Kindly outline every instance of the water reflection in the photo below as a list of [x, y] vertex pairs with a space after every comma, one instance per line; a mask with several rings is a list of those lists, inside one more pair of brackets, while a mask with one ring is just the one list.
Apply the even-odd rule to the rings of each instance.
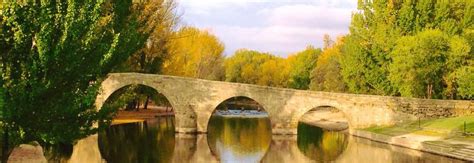
[[347, 147], [348, 143], [348, 135], [347, 133], [332, 131], [327, 131], [321, 128], [308, 125], [304, 123], [299, 123], [298, 126], [297, 145], [301, 152], [306, 156], [316, 161], [333, 161], [337, 159], [344, 151]]
[[208, 132], [208, 140], [209, 146], [213, 154], [223, 162], [259, 162], [265, 154], [271, 142], [271, 133], [270, 120], [266, 118], [244, 117], [226, 116], [213, 115], [209, 121]]
[[99, 133], [98, 139], [100, 152], [103, 158], [108, 162], [122, 162], [126, 163], [131, 162], [171, 162], [175, 146], [174, 118], [168, 117], [170, 118], [160, 118], [149, 121], [146, 121], [142, 123], [131, 123], [119, 125], [114, 125], [104, 131], [105, 132]]
[[207, 162], [234, 162], [259, 162], [277, 163], [296, 162], [300, 163], [311, 162], [382, 162], [386, 163], [395, 162], [464, 162], [459, 160], [375, 142], [342, 134], [326, 132], [314, 127], [308, 126], [299, 129], [299, 136], [271, 135], [268, 118], [234, 118], [214, 117], [210, 126], [208, 135], [174, 134], [173, 119], [161, 117], [156, 120], [143, 123], [122, 124], [112, 126], [104, 132], [80, 140], [74, 146], [71, 154], [71, 149], [67, 146], [53, 150], [45, 151], [49, 158], [57, 157], [49, 162], [91, 163], [112, 162], [189, 162], [193, 163]]

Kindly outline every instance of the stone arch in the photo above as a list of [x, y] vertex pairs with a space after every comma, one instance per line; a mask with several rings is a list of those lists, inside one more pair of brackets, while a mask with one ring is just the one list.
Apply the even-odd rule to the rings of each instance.
[[[348, 112], [347, 108], [341, 105], [334, 104], [328, 103], [321, 103], [319, 104], [313, 105], [309, 105], [309, 107], [306, 107], [292, 116], [291, 123], [297, 125], [300, 120], [305, 114], [314, 109], [324, 107], [331, 107], [336, 109], [340, 111], [347, 120], [349, 130], [353, 128], [354, 126], [352, 121], [352, 117], [350, 113]], [[293, 126], [296, 128], [297, 128], [297, 126]]]
[[119, 85], [118, 85], [112, 89], [108, 90], [103, 90], [98, 96], [96, 100], [96, 109], [99, 110], [101, 109], [103, 105], [112, 94], [121, 89], [129, 86], [136, 85], [140, 85], [152, 88], [153, 89], [164, 96], [168, 101], [173, 109], [175, 105], [176, 105], [174, 101], [169, 98], [168, 97], [167, 95], [155, 87], [151, 86], [153, 85], [149, 85], [138, 83], [123, 83]]
[[[270, 125], [271, 124], [273, 123], [270, 117], [271, 116], [269, 112], [267, 110], [265, 105], [256, 99], [251, 97], [248, 95], [229, 95], [231, 96], [226, 96], [220, 97], [217, 101], [216, 99], [216, 103], [214, 103], [210, 109], [210, 114], [206, 117], [207, 121], [207, 123], [205, 124], [209, 124], [210, 120], [211, 117], [214, 112], [220, 104], [232, 98], [237, 97], [244, 97], [252, 100], [256, 102], [261, 106], [262, 106], [263, 110], [264, 111], [268, 113], [268, 117], [270, 121]], [[206, 126], [205, 131], [206, 133], [207, 131], [207, 127], [208, 125], [204, 125]]]
[[181, 98], [179, 96], [175, 95], [173, 89], [164, 85], [160, 79], [149, 78], [149, 77], [145, 75], [137, 74], [137, 76], [131, 75], [110, 74], [107, 79], [103, 81], [99, 90], [99, 93], [96, 98], [95, 105], [98, 112], [101, 109], [106, 100], [115, 92], [120, 89], [130, 85], [143, 85], [152, 88], [163, 95], [168, 101], [173, 109], [175, 116], [175, 131], [178, 132], [192, 133], [197, 131], [196, 113], [195, 110], [187, 105], [183, 105], [178, 102]]

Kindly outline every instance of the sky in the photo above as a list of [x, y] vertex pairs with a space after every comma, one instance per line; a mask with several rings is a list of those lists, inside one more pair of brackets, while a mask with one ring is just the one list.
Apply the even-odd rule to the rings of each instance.
[[225, 44], [225, 55], [231, 55], [238, 49], [244, 48], [249, 49], [272, 53], [283, 57], [305, 49], [308, 45], [312, 45], [316, 47], [322, 47], [323, 34], [329, 34], [333, 39], [340, 35], [347, 34], [352, 12], [356, 10], [357, 0], [178, 0], [178, 5], [177, 12], [181, 19], [181, 24], [193, 26], [209, 31], [218, 37]]

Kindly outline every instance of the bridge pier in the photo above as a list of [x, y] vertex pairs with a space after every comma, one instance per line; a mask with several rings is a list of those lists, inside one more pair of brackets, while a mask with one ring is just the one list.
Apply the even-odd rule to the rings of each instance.
[[199, 132], [197, 126], [197, 116], [194, 110], [193, 106], [184, 104], [173, 105], [173, 109], [175, 113], [175, 131], [179, 133], [195, 133]]

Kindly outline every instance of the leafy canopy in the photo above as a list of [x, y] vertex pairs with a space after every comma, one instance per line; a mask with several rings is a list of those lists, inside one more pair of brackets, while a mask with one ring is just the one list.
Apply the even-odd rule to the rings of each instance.
[[141, 27], [147, 23], [148, 16], [137, 14], [144, 6], [130, 1], [102, 1], [88, 0], [63, 2], [55, 1], [44, 1], [9, 3], [3, 3], [0, 19], [0, 43], [1, 47], [0, 54], [2, 87], [5, 91], [4, 98], [4, 127], [10, 128], [12, 137], [19, 141], [30, 141], [35, 140], [48, 143], [68, 143], [95, 132], [96, 128], [92, 128], [93, 123], [104, 120], [108, 114], [104, 111], [99, 112], [95, 110], [94, 103], [100, 82], [115, 66], [121, 63], [141, 47], [148, 36], [149, 29]]

